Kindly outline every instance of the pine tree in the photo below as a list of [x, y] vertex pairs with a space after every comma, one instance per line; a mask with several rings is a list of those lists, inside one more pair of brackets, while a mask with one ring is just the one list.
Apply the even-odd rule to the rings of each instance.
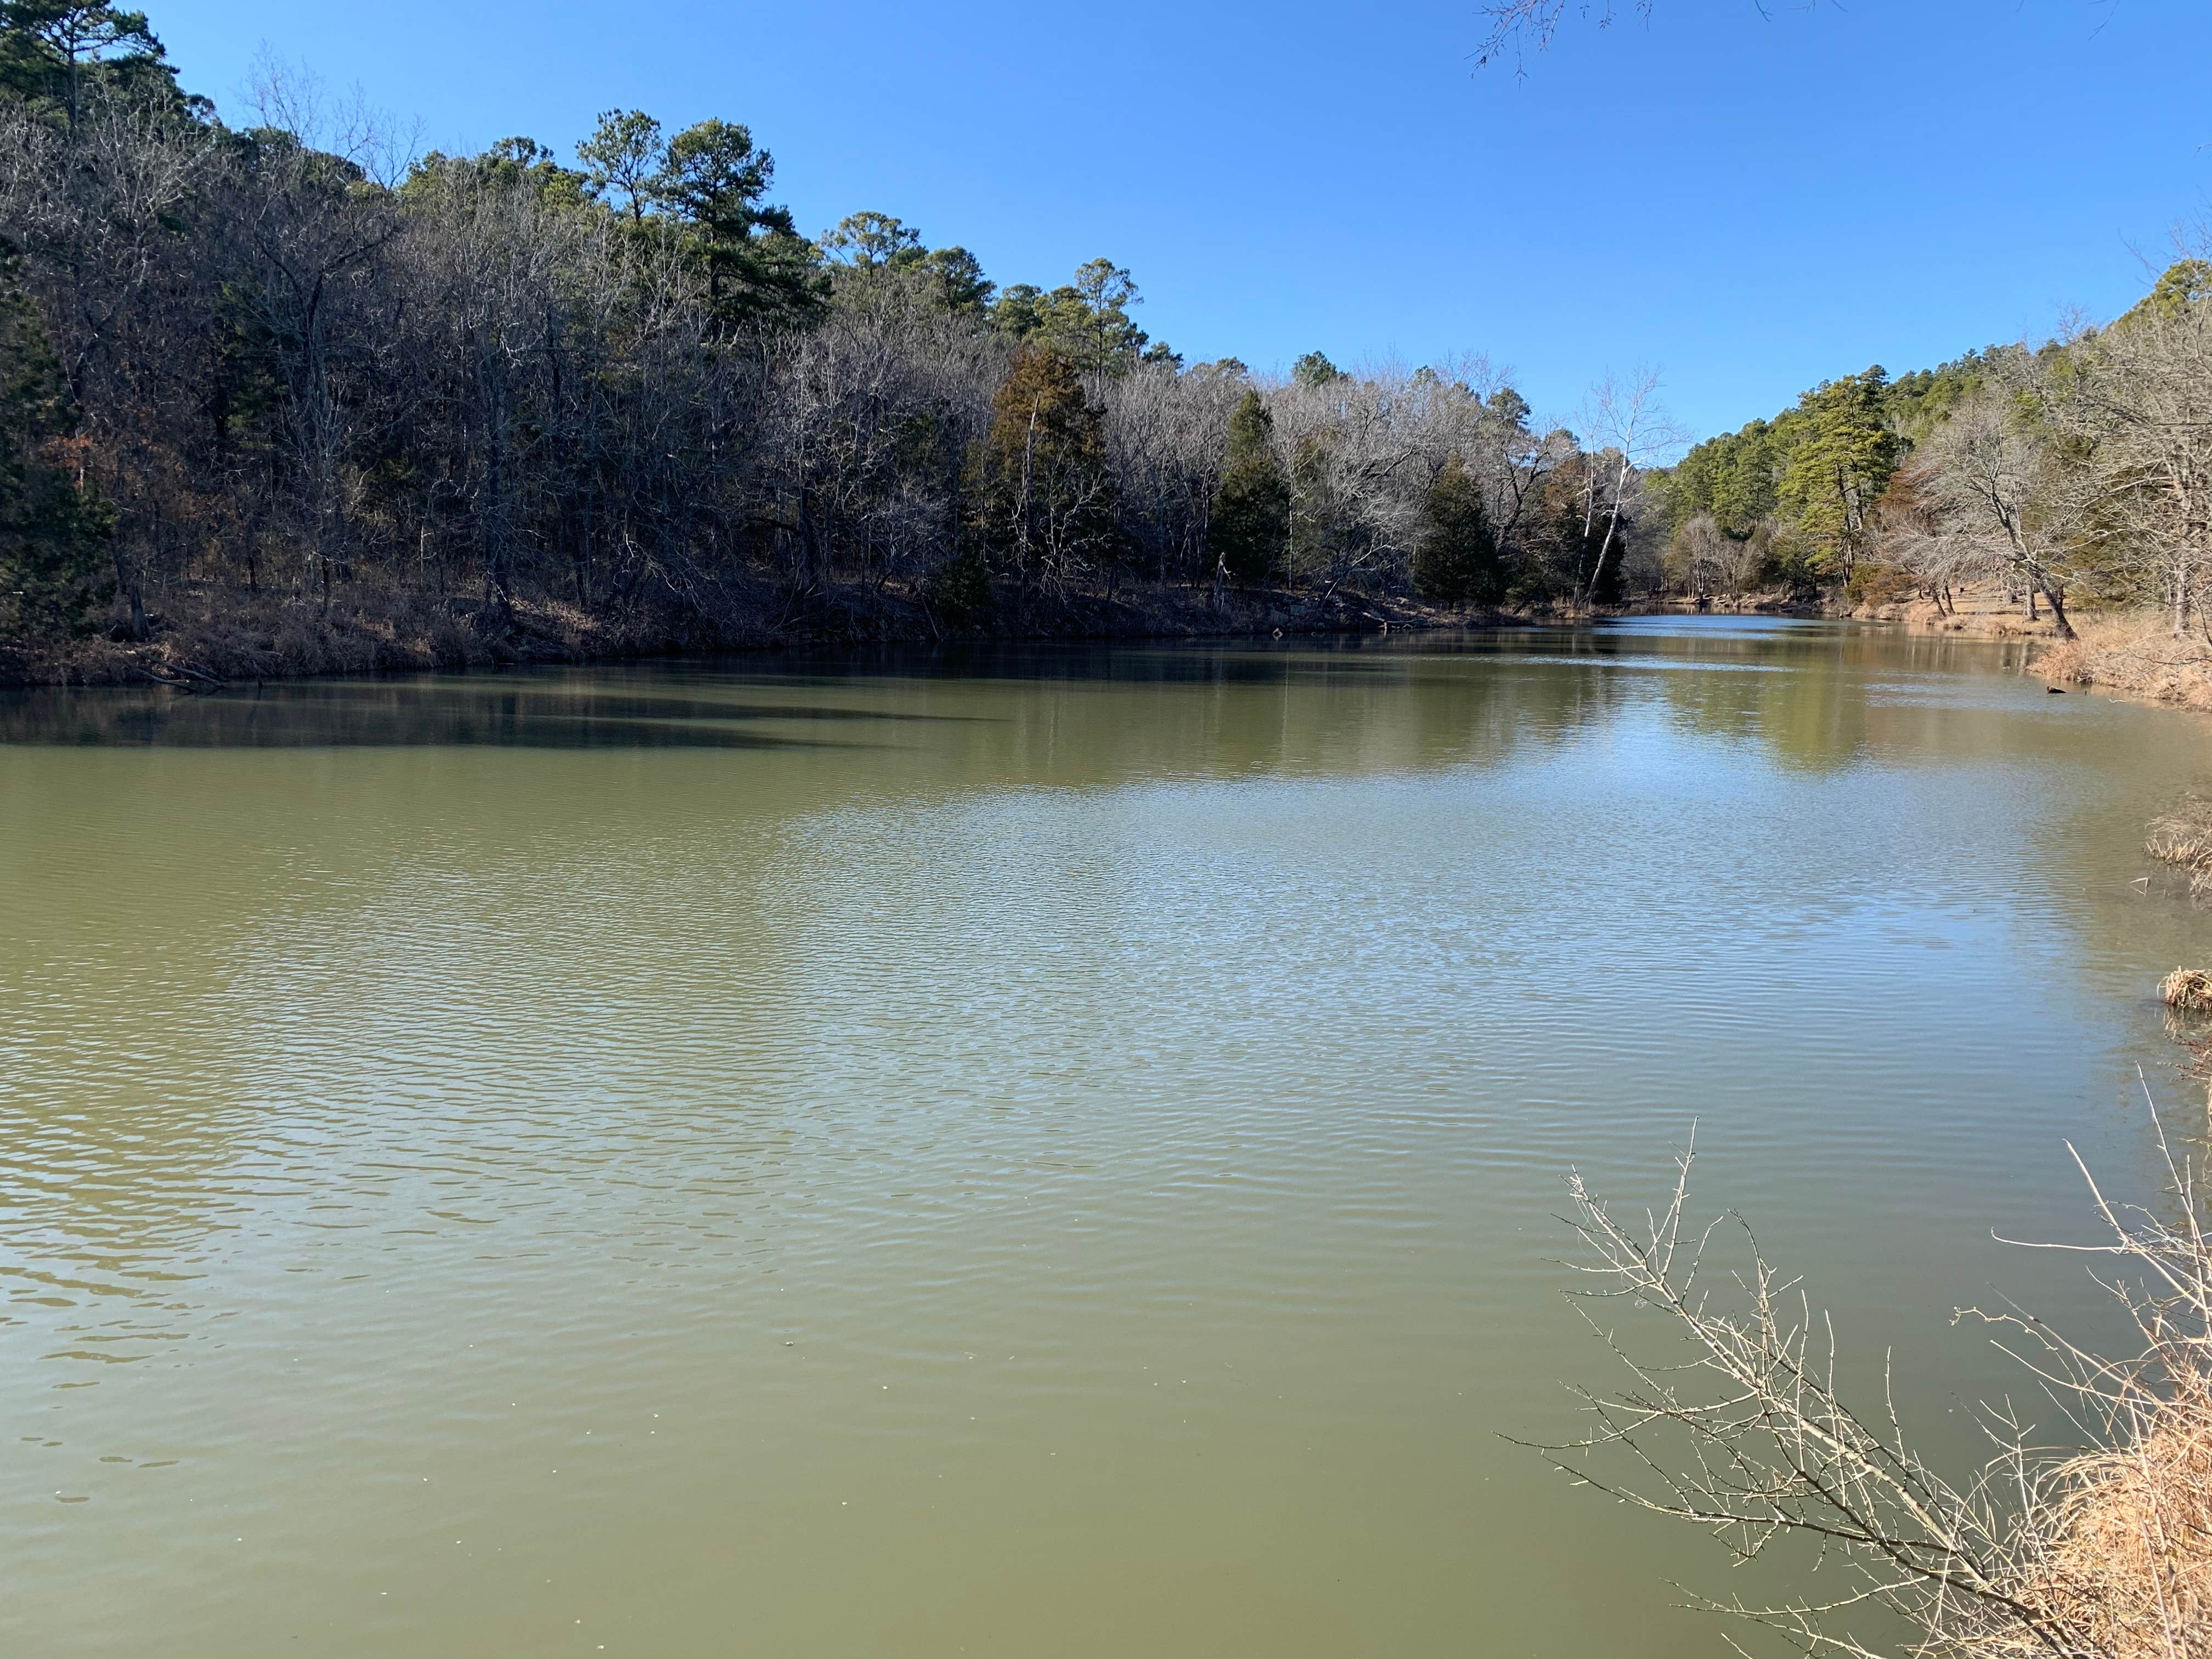
[[165, 48], [151, 31], [145, 14], [78, 0], [0, 0], [0, 87], [17, 95], [39, 113], [76, 129], [88, 98], [97, 92], [116, 93], [149, 109], [181, 112], [187, 102], [175, 88], [175, 71], [166, 61]]
[[1413, 573], [1417, 589], [1424, 599], [1447, 605], [1493, 604], [1503, 595], [1504, 571], [1479, 483], [1468, 472], [1460, 456], [1453, 454], [1431, 483], [1426, 495], [1427, 527], [1415, 551]]
[[1849, 580], [1854, 562], [1871, 538], [1871, 511], [1903, 458], [1904, 444], [1890, 424], [1886, 372], [1878, 366], [1815, 388], [1801, 398], [1797, 407], [1776, 425], [1794, 441], [1778, 482], [1778, 503], [1822, 574]]
[[1248, 392], [1231, 415], [1227, 457], [1212, 513], [1209, 540], [1220, 565], [1240, 581], [1262, 581], [1273, 572], [1283, 552], [1287, 531], [1290, 488], [1273, 448], [1273, 419], [1256, 392]]
[[690, 246], [708, 276], [711, 303], [726, 326], [786, 326], [805, 322], [818, 313], [823, 297], [813, 245], [798, 235], [788, 209], [762, 204], [774, 175], [775, 161], [743, 125], [710, 118], [685, 129], [666, 142], [659, 172], [648, 182], [651, 197], [690, 228]]

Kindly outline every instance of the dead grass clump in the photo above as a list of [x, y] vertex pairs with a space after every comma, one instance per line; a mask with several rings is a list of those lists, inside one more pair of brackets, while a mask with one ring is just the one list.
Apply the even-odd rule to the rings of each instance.
[[2191, 872], [2191, 896], [2201, 902], [2212, 902], [2212, 802], [2191, 798], [2149, 824], [2144, 849], [2151, 858]]
[[2212, 1645], [2212, 1379], [2198, 1370], [2179, 1380], [2175, 1395], [2148, 1408], [2116, 1449], [2083, 1455], [2061, 1466], [2056, 1480], [2061, 1494], [2050, 1507], [2049, 1572], [2030, 1592], [2094, 1644], [2094, 1651], [2118, 1656], [2197, 1656]]
[[2212, 1012], [2212, 973], [2197, 969], [2176, 969], [2161, 981], [2159, 988], [2161, 999], [2167, 1006], [2186, 1012]]
[[2171, 811], [2152, 821], [2148, 828], [2145, 850], [2151, 857], [2172, 865], [2195, 869], [2212, 865], [2212, 802], [2190, 798]]
[[2033, 659], [2033, 672], [2054, 684], [2093, 684], [2098, 683], [2094, 670], [2098, 657], [2084, 636], [2073, 639], [2054, 641], [2038, 651]]

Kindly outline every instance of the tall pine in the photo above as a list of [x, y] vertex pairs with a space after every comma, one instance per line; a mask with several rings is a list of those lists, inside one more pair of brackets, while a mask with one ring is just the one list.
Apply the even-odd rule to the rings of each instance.
[[1209, 541], [1220, 565], [1240, 581], [1262, 581], [1273, 571], [1285, 549], [1290, 505], [1290, 488], [1273, 449], [1272, 417], [1255, 392], [1248, 392], [1231, 414], [1226, 459], [1214, 505]]

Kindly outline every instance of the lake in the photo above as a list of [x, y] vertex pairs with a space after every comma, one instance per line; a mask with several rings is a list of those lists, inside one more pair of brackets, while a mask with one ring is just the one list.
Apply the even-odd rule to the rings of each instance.
[[1953, 1309], [2008, 1295], [2092, 1334], [2107, 1317], [2079, 1261], [1997, 1243], [2094, 1233], [2067, 1141], [2124, 1195], [2157, 1195], [2147, 1080], [2173, 1134], [2203, 1137], [2203, 1087], [2177, 1076], [2152, 988], [2175, 964], [2212, 964], [2212, 927], [2142, 861], [2142, 823], [2212, 772], [2203, 720], [2045, 689], [2016, 673], [2016, 648], [1771, 618], [1668, 617], [1574, 630], [827, 656], [171, 691], [11, 693], [0, 712], [0, 1651], [26, 1655], [1510, 1655], [1705, 1659], [1722, 1634], [1684, 1595], [1744, 1589], [1711, 1540], [1575, 1487], [1522, 1443], [1577, 1432], [1572, 1384], [1619, 1380], [1563, 1289], [1568, 1168], [1633, 1210], [1662, 1197], [1694, 1124], [1697, 1211], [1740, 1210], [1834, 1316], [1863, 1382], [1893, 1349], [1906, 1425], [1955, 1468], [1974, 1456], [1966, 1408], [2028, 1382]]

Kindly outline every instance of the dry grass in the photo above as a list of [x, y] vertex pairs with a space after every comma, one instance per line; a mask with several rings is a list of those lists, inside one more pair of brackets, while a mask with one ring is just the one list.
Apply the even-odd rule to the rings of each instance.
[[2152, 858], [2193, 870], [2212, 865], [2212, 803], [2191, 799], [2169, 813], [2152, 821], [2148, 828], [2145, 849]]
[[2200, 969], [2176, 969], [2161, 981], [2159, 989], [2161, 999], [2168, 1007], [2185, 1012], [2212, 1012], [2212, 974]]
[[2140, 700], [2196, 709], [2212, 710], [2212, 646], [2200, 635], [2174, 638], [2165, 618], [2143, 612], [2076, 617], [2079, 639], [2051, 641], [2037, 651], [2032, 672], [2054, 683], [2095, 686]]
[[2212, 900], [2212, 802], [2191, 797], [2149, 824], [2144, 849], [2151, 858], [2191, 872], [2191, 896], [2201, 902]]
[[1869, 620], [1901, 623], [1917, 631], [2002, 640], [2049, 640], [2055, 637], [2055, 624], [2046, 607], [2039, 608], [2038, 618], [2030, 621], [2020, 595], [2007, 591], [2001, 583], [1964, 583], [1949, 591], [1949, 604], [1940, 606], [1920, 592], [1901, 598], [1860, 598], [1849, 613]]
[[2172, 1659], [2212, 1651], [2212, 1380], [2202, 1370], [2180, 1379], [2175, 1395], [2148, 1412], [2118, 1448], [2073, 1459], [2057, 1472], [2059, 1495], [2047, 1510], [2051, 1538], [2045, 1559], [2049, 1572], [2029, 1589], [2034, 1598], [2056, 1610], [2101, 1654]]

